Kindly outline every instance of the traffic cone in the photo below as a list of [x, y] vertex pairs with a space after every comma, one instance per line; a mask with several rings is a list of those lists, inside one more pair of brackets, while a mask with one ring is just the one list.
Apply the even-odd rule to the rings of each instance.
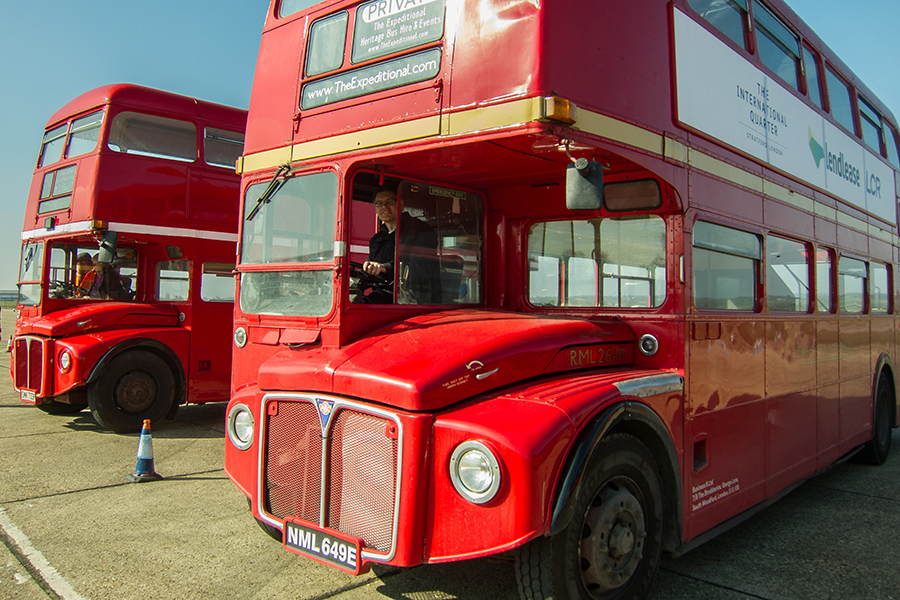
[[127, 477], [128, 482], [137, 483], [151, 481], [156, 481], [163, 478], [155, 472], [153, 454], [150, 420], [144, 419], [137, 454], [137, 461], [134, 473]]

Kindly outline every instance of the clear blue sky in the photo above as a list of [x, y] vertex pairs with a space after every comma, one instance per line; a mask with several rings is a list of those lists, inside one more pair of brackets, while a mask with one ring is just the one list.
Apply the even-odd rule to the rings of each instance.
[[[92, 88], [109, 83], [130, 82], [243, 108], [248, 106], [254, 68], [268, 0], [157, 0], [151, 3], [95, 0], [24, 2], [4, 1], [0, 6], [0, 112], [3, 116], [0, 138], [0, 251], [7, 259], [0, 264], [0, 290], [15, 289], [25, 200], [45, 124], [52, 113], [72, 98]], [[787, 0], [792, 7], [893, 112], [900, 118], [900, 0]]]

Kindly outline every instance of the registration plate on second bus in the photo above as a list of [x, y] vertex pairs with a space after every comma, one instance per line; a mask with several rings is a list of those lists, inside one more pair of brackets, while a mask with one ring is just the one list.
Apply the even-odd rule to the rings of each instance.
[[331, 530], [327, 530], [300, 519], [289, 517], [285, 520], [283, 531], [283, 542], [285, 549], [335, 567], [355, 575], [359, 575], [361, 571], [360, 552], [362, 544], [360, 539], [347, 536]]
[[28, 390], [20, 390], [20, 397], [22, 401], [28, 402], [33, 404], [36, 400], [35, 392]]

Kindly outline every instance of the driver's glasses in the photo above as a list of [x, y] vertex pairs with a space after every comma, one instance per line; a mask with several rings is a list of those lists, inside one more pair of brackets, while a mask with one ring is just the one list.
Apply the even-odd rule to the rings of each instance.
[[379, 201], [374, 202], [375, 209], [376, 208], [384, 208], [384, 207], [396, 205], [396, 200], [391, 199], [393, 200]]

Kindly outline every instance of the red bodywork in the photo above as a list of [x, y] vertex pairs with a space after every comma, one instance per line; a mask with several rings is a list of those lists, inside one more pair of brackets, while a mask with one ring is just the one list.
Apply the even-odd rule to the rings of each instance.
[[[303, 75], [307, 34], [317, 19], [345, 10], [352, 33], [359, 2], [333, 1], [279, 19], [277, 0], [270, 6], [254, 82], [243, 163], [243, 190], [269, 182], [280, 164], [290, 162], [295, 173], [330, 172], [338, 179], [336, 239], [343, 248], [329, 264], [335, 299], [326, 315], [298, 316], [267, 314], [235, 306], [235, 352], [229, 415], [252, 414], [253, 441], [242, 447], [229, 428], [225, 471], [252, 503], [253, 516], [275, 529], [291, 516], [363, 539], [363, 560], [404, 566], [469, 558], [509, 550], [554, 530], [553, 512], [565, 503], [573, 455], [588, 444], [591, 427], [633, 434], [651, 450], [662, 472], [667, 524], [664, 547], [672, 551], [825, 467], [872, 437], [872, 392], [883, 373], [896, 400], [892, 363], [896, 359], [897, 303], [877, 318], [814, 309], [789, 315], [768, 309], [761, 280], [754, 289], [759, 304], [749, 312], [701, 310], [692, 305], [692, 228], [701, 219], [766, 235], [770, 232], [889, 264], [895, 282], [895, 244], [875, 241], [804, 208], [761, 193], [763, 181], [839, 210], [890, 238], [897, 227], [826, 195], [822, 191], [683, 126], [676, 119], [673, 15], [679, 11], [699, 20], [687, 1], [612, 3], [447, 0], [444, 37], [421, 47], [442, 49], [440, 71], [431, 79], [309, 109], [300, 108], [303, 87], [324, 79]], [[483, 198], [483, 294], [476, 306], [359, 305], [349, 301], [349, 260], [364, 261], [368, 233], [357, 232], [355, 184], [363, 172], [464, 189]], [[650, 308], [543, 307], [529, 300], [530, 276], [537, 270], [528, 250], [529, 233], [537, 222], [576, 218], [656, 216], [665, 224], [665, 299]], [[602, 162], [607, 182], [653, 179], [660, 187], [660, 205], [643, 211], [568, 211], [565, 202], [566, 139], [573, 155]], [[453, 450], [467, 440], [478, 440], [496, 453], [502, 474], [500, 492], [485, 504], [472, 503], [455, 490], [448, 470]], [[769, 2], [835, 65], [842, 65], [782, 1]], [[579, 106], [574, 124], [551, 115], [543, 97], [563, 97]], [[322, 269], [314, 264], [238, 264], [242, 279], [265, 271]], [[388, 495], [384, 500], [353, 503], [354, 483]], [[345, 415], [339, 448], [327, 433], [332, 413]], [[660, 341], [656, 352], [639, 351], [646, 335]], [[689, 153], [721, 166], [714, 168], [688, 162]], [[759, 191], [734, 173], [759, 179]], [[346, 59], [338, 73], [362, 68]], [[760, 68], [758, 56], [744, 52]]]
[[[13, 382], [24, 401], [40, 405], [85, 405], [87, 387], [102, 376], [103, 365], [119, 352], [139, 345], [162, 357], [176, 378], [176, 404], [227, 400], [231, 354], [227, 327], [233, 311], [227, 290], [213, 298], [200, 284], [206, 285], [213, 271], [226, 276], [234, 261], [239, 181], [232, 168], [216, 164], [205, 144], [209, 131], [226, 131], [242, 137], [246, 119], [245, 111], [134, 85], [121, 84], [96, 88], [70, 101], [48, 120], [47, 132], [69, 127], [86, 115], [99, 114], [91, 150], [63, 151], [50, 160], [39, 156], [25, 211], [23, 246], [39, 267], [22, 266], [17, 326], [11, 342]], [[95, 250], [106, 233], [117, 232], [117, 252], [128, 259], [130, 299], [116, 302], [111, 293], [104, 297], [79, 297], [54, 286], [73, 285], [70, 249]], [[154, 120], [149, 123], [175, 123], [197, 133], [186, 139], [194, 154], [174, 160], [153, 154], [149, 148], [137, 153], [112, 144], [112, 122], [131, 113]], [[42, 204], [49, 194], [45, 180], [57, 171], [75, 167], [69, 200], [57, 209]], [[159, 272], [174, 259], [186, 275], [170, 275], [188, 290], [185, 296], [169, 300], [159, 298]], [[150, 129], [131, 133], [135, 148], [141, 135], [153, 141]], [[63, 369], [58, 359], [66, 349], [72, 365]], [[165, 139], [153, 140], [165, 148]]]

